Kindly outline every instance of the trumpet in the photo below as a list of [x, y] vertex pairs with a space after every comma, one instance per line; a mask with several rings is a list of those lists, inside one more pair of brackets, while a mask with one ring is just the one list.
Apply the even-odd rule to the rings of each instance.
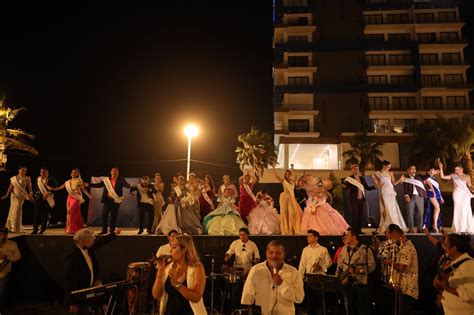
[[396, 241], [398, 242], [396, 242], [390, 246], [391, 259], [391, 263], [389, 269], [390, 273], [389, 271], [388, 287], [392, 289], [399, 289], [400, 287], [400, 273], [396, 270], [395, 265], [398, 258], [398, 256], [400, 248], [400, 242]]

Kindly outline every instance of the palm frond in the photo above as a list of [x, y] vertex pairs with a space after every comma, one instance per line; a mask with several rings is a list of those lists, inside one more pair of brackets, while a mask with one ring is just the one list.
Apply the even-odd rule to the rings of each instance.
[[24, 151], [32, 154], [33, 155], [38, 155], [38, 151], [34, 148], [28, 144], [22, 141], [11, 138], [3, 137], [1, 138], [0, 139], [4, 142], [7, 149], [11, 150]]
[[19, 129], [7, 129], [7, 132], [9, 136], [17, 138], [19, 137], [26, 138], [32, 140], [36, 139], [35, 138], [35, 136], [31, 134], [25, 132]]

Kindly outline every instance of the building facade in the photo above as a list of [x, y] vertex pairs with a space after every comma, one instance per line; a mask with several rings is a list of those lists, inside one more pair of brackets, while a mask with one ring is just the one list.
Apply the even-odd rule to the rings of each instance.
[[459, 12], [460, 1], [452, 0], [351, 0], [274, 0], [274, 67], [273, 71], [274, 87], [274, 124], [275, 142], [279, 150], [279, 165], [287, 169], [292, 163], [295, 169], [339, 170], [343, 168], [342, 152], [349, 149], [348, 141], [356, 133], [365, 129], [385, 143], [383, 147], [384, 159], [389, 159], [394, 167], [405, 167], [408, 160], [409, 146], [413, 139], [413, 128], [423, 121], [436, 119], [438, 113], [450, 118], [474, 112], [470, 108], [469, 93], [472, 87], [468, 84], [466, 72], [469, 67], [464, 56], [464, 50], [468, 44], [462, 33], [463, 24]]

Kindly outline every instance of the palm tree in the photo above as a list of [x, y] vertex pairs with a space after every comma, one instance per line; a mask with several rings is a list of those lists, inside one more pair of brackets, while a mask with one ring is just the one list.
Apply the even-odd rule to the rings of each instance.
[[363, 132], [355, 135], [349, 143], [352, 149], [343, 152], [343, 157], [347, 157], [346, 164], [347, 165], [353, 162], [359, 162], [359, 167], [362, 175], [365, 175], [365, 171], [366, 167], [370, 165], [375, 166], [376, 162], [379, 161], [383, 154], [380, 147], [384, 144], [381, 142], [377, 141], [375, 137], [368, 136], [367, 132]]
[[252, 127], [249, 133], [238, 135], [238, 141], [242, 143], [243, 147], [238, 146], [236, 149], [237, 156], [236, 161], [239, 165], [241, 170], [244, 171], [248, 168], [252, 168], [257, 176], [263, 175], [264, 169], [277, 164], [277, 155], [275, 146], [273, 142], [273, 138], [269, 133], [259, 130], [254, 127]]
[[456, 162], [461, 163], [464, 169], [467, 174], [471, 174], [472, 170], [472, 158], [471, 154], [474, 150], [474, 119], [471, 115], [467, 115], [467, 114], [461, 117], [449, 119], [448, 128], [449, 126], [448, 133], [450, 137], [453, 151], [454, 155], [453, 157]]

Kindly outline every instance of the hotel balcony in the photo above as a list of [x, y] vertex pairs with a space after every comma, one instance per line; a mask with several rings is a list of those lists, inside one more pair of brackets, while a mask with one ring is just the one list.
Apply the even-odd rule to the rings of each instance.
[[318, 115], [319, 111], [314, 104], [281, 104], [281, 106], [275, 107], [274, 108], [274, 112], [277, 113], [277, 112], [281, 113], [294, 112], [298, 114], [305, 114]]
[[274, 135], [284, 135], [300, 137], [319, 137], [320, 133], [316, 130], [315, 126], [311, 125], [308, 128], [304, 129], [293, 129], [288, 127], [290, 126], [286, 125], [275, 125]]
[[365, 10], [369, 11], [392, 10], [396, 9], [399, 10], [415, 8], [416, 9], [425, 9], [448, 8], [454, 8], [461, 1], [457, 0], [441, 0], [420, 2], [419, 0], [365, 0]]

